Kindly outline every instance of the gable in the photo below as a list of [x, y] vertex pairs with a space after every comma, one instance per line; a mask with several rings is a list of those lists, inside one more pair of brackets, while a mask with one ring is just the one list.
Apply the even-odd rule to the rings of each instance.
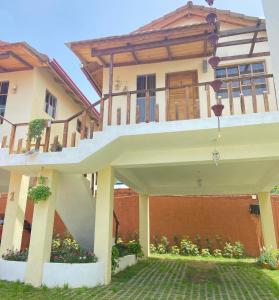
[[216, 13], [221, 24], [221, 27], [225, 25], [225, 27], [232, 27], [251, 26], [256, 24], [259, 18], [247, 16], [242, 14], [232, 12], [228, 10], [219, 10], [219, 9], [196, 5], [193, 5], [192, 1], [189, 1], [186, 5], [179, 8], [172, 12], [167, 14], [162, 17], [155, 20], [141, 27], [133, 32], [141, 32], [153, 30], [172, 28], [181, 26], [197, 24], [205, 22], [205, 18], [208, 14], [212, 12]]

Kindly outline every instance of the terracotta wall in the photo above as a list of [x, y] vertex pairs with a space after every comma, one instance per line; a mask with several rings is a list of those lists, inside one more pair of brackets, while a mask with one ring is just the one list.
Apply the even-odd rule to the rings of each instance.
[[[150, 201], [151, 237], [153, 241], [155, 236], [161, 237], [164, 234], [172, 242], [175, 235], [180, 238], [188, 236], [193, 240], [198, 233], [203, 241], [203, 246], [207, 247], [205, 240], [208, 237], [211, 241], [215, 242], [216, 235], [222, 238], [223, 242], [228, 241], [239, 241], [244, 244], [248, 254], [252, 256], [258, 256], [261, 245], [261, 228], [259, 218], [250, 214], [249, 209], [250, 204], [256, 204], [257, 200], [253, 200], [251, 196], [228, 196], [210, 197], [212, 196], [200, 197], [196, 196], [190, 197], [174, 197], [167, 196], [163, 197], [151, 197]], [[138, 196], [130, 190], [117, 190], [115, 193], [115, 210], [118, 216], [120, 223], [120, 236], [125, 239], [133, 237], [138, 231]], [[279, 229], [279, 196], [274, 206], [278, 216], [276, 223]]]

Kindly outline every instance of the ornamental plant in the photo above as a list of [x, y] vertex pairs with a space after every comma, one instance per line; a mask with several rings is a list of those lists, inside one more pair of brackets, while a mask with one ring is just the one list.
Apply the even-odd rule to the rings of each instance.
[[139, 242], [138, 242], [134, 240], [127, 242], [127, 248], [128, 254], [133, 254], [137, 256], [135, 257], [142, 257], [143, 255], [142, 248]]
[[48, 199], [52, 194], [50, 189], [51, 188], [46, 185], [45, 184], [45, 177], [41, 176], [38, 179], [38, 185], [34, 187], [29, 188], [28, 194], [28, 198], [34, 203], [39, 203], [39, 202], [48, 200]]
[[198, 256], [199, 254], [199, 250], [197, 245], [193, 243], [189, 240], [187, 239], [183, 239], [181, 242], [180, 247], [180, 251], [182, 255], [187, 256]]
[[28, 136], [28, 138], [31, 142], [33, 139], [36, 140], [40, 139], [47, 124], [47, 120], [43, 119], [35, 119], [29, 123]]
[[208, 248], [204, 248], [206, 249], [202, 249], [201, 252], [201, 256], [204, 257], [210, 257], [211, 256], [210, 251]]
[[112, 272], [115, 272], [116, 268], [119, 266], [119, 262], [120, 254], [118, 249], [116, 245], [115, 244], [112, 248], [111, 263]]
[[272, 270], [276, 270], [279, 269], [279, 249], [269, 249], [263, 248], [259, 257], [257, 260], [258, 264], [264, 267]]

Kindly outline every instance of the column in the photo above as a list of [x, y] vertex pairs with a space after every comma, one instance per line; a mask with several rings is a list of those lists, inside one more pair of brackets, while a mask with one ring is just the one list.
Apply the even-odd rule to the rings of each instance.
[[277, 247], [275, 228], [273, 215], [271, 197], [270, 198], [270, 193], [266, 192], [258, 193], [258, 197], [260, 206], [261, 219], [263, 235], [265, 247], [268, 248], [272, 247], [272, 248], [276, 249]]
[[105, 284], [109, 284], [111, 280], [111, 262], [112, 240], [113, 215], [114, 183], [114, 173], [112, 167], [106, 167], [98, 172], [98, 180], [97, 189], [96, 206], [95, 227], [95, 231], [94, 252], [100, 262], [103, 262], [105, 266], [105, 276], [104, 280]]
[[269, 43], [269, 46], [271, 54], [272, 65], [272, 69], [274, 76], [277, 94], [277, 97], [279, 94], [279, 55], [278, 57], [279, 49], [279, 43], [278, 36], [279, 20], [278, 16], [279, 6], [279, 1], [277, 0], [262, 0], [266, 19], [267, 31]]
[[149, 248], [150, 244], [150, 228], [149, 207], [149, 197], [146, 195], [141, 195], [143, 194], [139, 195], [139, 238], [142, 249], [145, 256], [148, 257], [150, 252]]
[[50, 170], [49, 171], [45, 170], [46, 171], [41, 172], [41, 176], [47, 177], [47, 183], [51, 190], [52, 194], [48, 200], [34, 205], [33, 217], [31, 235], [27, 267], [25, 277], [25, 283], [31, 284], [35, 287], [41, 286], [42, 280], [44, 263], [50, 260], [52, 238], [53, 234], [54, 219], [56, 198], [56, 191], [58, 184], [58, 175], [56, 171]]
[[29, 182], [30, 178], [19, 173], [11, 172], [10, 179], [5, 215], [0, 252], [0, 257], [9, 250], [20, 250], [21, 246], [25, 214], [28, 190], [29, 186]]

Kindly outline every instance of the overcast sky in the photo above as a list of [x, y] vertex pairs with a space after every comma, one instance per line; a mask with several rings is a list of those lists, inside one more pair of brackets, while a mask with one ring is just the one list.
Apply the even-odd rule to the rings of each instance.
[[[89, 99], [93, 102], [98, 98], [93, 89], [80, 70], [80, 63], [75, 56], [64, 44], [66, 42], [127, 33], [187, 3], [185, 0], [142, 0], [138, 1], [124, 0], [104, 0], [100, 1], [94, 0], [12, 0], [10, 1], [1, 1], [0, 14], [0, 40], [11, 42], [25, 41], [35, 48], [39, 51], [46, 54], [51, 58], [56, 58]], [[215, 7], [243, 13], [248, 15], [263, 17], [263, 13], [261, 0], [215, 0]], [[194, 4], [206, 5], [205, 0], [193, 0]]]

